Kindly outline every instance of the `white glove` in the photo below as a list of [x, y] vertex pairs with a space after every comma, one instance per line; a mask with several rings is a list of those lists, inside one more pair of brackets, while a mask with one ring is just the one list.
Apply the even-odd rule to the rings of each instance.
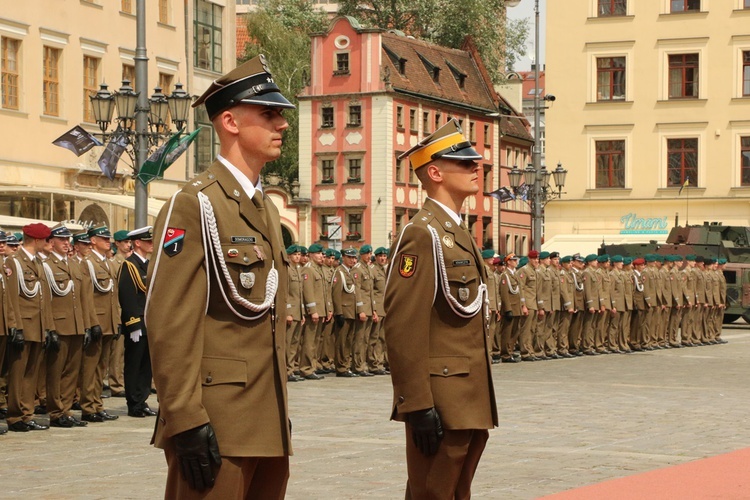
[[141, 329], [137, 329], [139, 330], [134, 331], [129, 334], [132, 342], [139, 342], [141, 335], [142, 337], [142, 333]]

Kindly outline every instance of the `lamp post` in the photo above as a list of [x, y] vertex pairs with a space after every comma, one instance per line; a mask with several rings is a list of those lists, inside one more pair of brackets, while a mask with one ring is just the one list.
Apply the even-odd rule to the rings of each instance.
[[[538, 252], [541, 248], [541, 244], [543, 213], [543, 208], [547, 202], [556, 197], [560, 197], [567, 173], [559, 162], [556, 170], [551, 174], [541, 163], [541, 142], [540, 138], [541, 118], [540, 114], [542, 107], [539, 89], [539, 82], [540, 76], [539, 65], [540, 55], [539, 0], [535, 0], [535, 45], [534, 74], [534, 142], [532, 154], [532, 163], [522, 172], [515, 165], [509, 176], [510, 186], [516, 189], [520, 186], [521, 176], [523, 176], [526, 184], [531, 190], [532, 239], [533, 247]], [[549, 179], [552, 175], [558, 188], [557, 194], [550, 189]], [[515, 7], [520, 4], [521, 0], [506, 0], [505, 4], [509, 7]], [[545, 96], [544, 100], [554, 101], [554, 96]]]
[[[117, 128], [129, 138], [127, 151], [133, 163], [133, 175], [135, 183], [135, 228], [145, 227], [148, 222], [148, 197], [147, 186], [137, 176], [151, 151], [172, 134], [167, 123], [169, 115], [178, 132], [186, 124], [192, 96], [182, 88], [182, 83], [175, 84], [175, 90], [168, 96], [164, 95], [158, 86], [150, 99], [145, 91], [134, 91], [129, 80], [123, 80], [121, 88], [113, 94], [108, 89], [106, 84], [102, 83], [98, 92], [94, 95], [90, 96], [94, 118], [101, 130], [101, 136], [106, 142], [113, 134], [106, 132], [113, 119], [115, 107], [117, 110]], [[136, 49], [134, 58], [135, 64], [135, 89], [146, 89], [148, 85], [148, 73], [146, 43], [145, 0], [136, 0]]]

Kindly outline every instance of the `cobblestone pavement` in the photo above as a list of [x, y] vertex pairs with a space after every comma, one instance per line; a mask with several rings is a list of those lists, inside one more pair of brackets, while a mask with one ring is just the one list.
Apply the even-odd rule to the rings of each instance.
[[[493, 365], [493, 373], [501, 423], [491, 434], [474, 482], [473, 493], [476, 498], [533, 498], [588, 484], [750, 447], [750, 427], [747, 409], [750, 404], [750, 331], [733, 325], [724, 330], [725, 345], [527, 363]], [[335, 379], [289, 384], [290, 406], [294, 430], [288, 499], [316, 499], [403, 498], [405, 477], [403, 425], [388, 421], [391, 398], [390, 379], [382, 376], [365, 379]], [[90, 425], [83, 429], [60, 429], [0, 436], [0, 498], [157, 498], [163, 496], [166, 468], [162, 452], [148, 445], [154, 420], [127, 417], [124, 398], [105, 399], [105, 408], [121, 417], [116, 421]]]

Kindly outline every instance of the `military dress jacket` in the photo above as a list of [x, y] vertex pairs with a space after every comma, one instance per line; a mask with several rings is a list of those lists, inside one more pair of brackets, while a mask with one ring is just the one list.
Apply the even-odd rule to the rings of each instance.
[[683, 285], [683, 290], [682, 290], [684, 301], [684, 305], [689, 306], [693, 306], [696, 302], [696, 277], [692, 270], [689, 266], [680, 271], [684, 274]]
[[648, 294], [647, 285], [643, 282], [646, 278], [645, 273], [641, 273], [637, 270], [634, 270], [632, 275], [634, 287], [633, 288], [633, 295], [634, 309], [641, 311], [648, 309], [651, 304], [651, 298]]
[[582, 277], [584, 290], [585, 310], [593, 309], [598, 311], [601, 307], [600, 284], [596, 271], [593, 267], [587, 266], [582, 272]]
[[146, 334], [143, 318], [145, 312], [147, 285], [148, 262], [141, 259], [134, 251], [120, 266], [118, 278], [118, 295], [121, 308], [121, 323], [128, 334], [140, 330]]
[[630, 311], [634, 310], [634, 297], [633, 293], [634, 288], [633, 279], [633, 270], [632, 269], [628, 270], [622, 270], [621, 273], [623, 277], [624, 286], [624, 290], [625, 310]]
[[537, 302], [537, 273], [534, 267], [530, 264], [528, 264], [516, 270], [516, 274], [521, 290], [521, 305], [526, 306], [529, 311], [536, 311], [538, 307]]
[[517, 275], [517, 271], [512, 271], [506, 268], [500, 276], [498, 282], [501, 299], [501, 304], [503, 313], [510, 312], [512, 316], [521, 316], [521, 291], [519, 281]]
[[25, 341], [34, 342], [43, 342], [45, 337], [45, 330], [54, 330], [54, 321], [52, 315], [49, 286], [38, 255], [32, 260], [23, 249], [19, 249], [16, 253], [9, 257], [6, 263], [13, 273], [8, 281], [10, 292], [18, 297], [13, 305], [17, 308], [14, 312], [18, 329], [23, 329]]
[[[0, 268], [0, 302], [0, 336], [6, 336], [10, 328], [17, 328], [16, 313], [18, 309], [18, 295], [14, 292], [14, 288], [10, 282], [16, 276], [7, 263], [3, 263], [2, 268]], [[2, 359], [0, 359], [0, 369], [2, 366]], [[0, 353], [0, 356], [4, 356], [4, 353]]]
[[325, 265], [320, 266], [321, 270], [324, 277], [324, 284], [325, 286], [324, 291], [326, 303], [326, 314], [333, 314], [332, 284], [335, 268]]
[[101, 328], [103, 335], [112, 335], [117, 333], [121, 315], [118, 297], [116, 266], [92, 250], [84, 260], [83, 265], [87, 267], [89, 276], [91, 280], [93, 289], [93, 301], [95, 309], [95, 319], [92, 319], [93, 324], [98, 324]]
[[600, 285], [600, 303], [605, 306], [606, 309], [611, 309], [611, 280], [609, 272], [605, 269], [600, 266], [596, 271]]
[[320, 267], [310, 261], [300, 269], [300, 273], [302, 280], [302, 298], [304, 310], [307, 315], [318, 314], [320, 318], [324, 318], [326, 314], [324, 276]]
[[672, 302], [672, 306], [682, 306], [684, 298], [682, 290], [683, 290], [683, 283], [686, 278], [684, 274], [679, 271], [676, 266], [669, 270]]
[[550, 265], [547, 269], [548, 275], [549, 273], [551, 279], [552, 299], [552, 311], [561, 311], [561, 282], [560, 269]]
[[[281, 236], [279, 213], [272, 202], [265, 196], [265, 217], [228, 169], [217, 160], [204, 172], [187, 183], [162, 209], [154, 225], [155, 248], [149, 263], [148, 290], [145, 315], [154, 380], [159, 394], [159, 414], [153, 440], [157, 447], [165, 448], [174, 435], [210, 422], [216, 434], [222, 456], [251, 457], [288, 455], [292, 452], [288, 414], [286, 384], [285, 319], [289, 263]], [[275, 297], [266, 293], [266, 284], [273, 278], [272, 268], [277, 272]], [[254, 312], [247, 303], [264, 306], [268, 295], [268, 307]]]
[[552, 287], [552, 278], [550, 270], [543, 265], [540, 264], [536, 269], [537, 279], [537, 310], [552, 311], [552, 298], [553, 294]]
[[625, 276], [623, 272], [616, 269], [609, 270], [610, 292], [609, 290], [610, 298], [609, 309], [616, 309], [617, 312], [623, 312], [626, 310], [625, 299]]
[[362, 301], [359, 297], [359, 291], [355, 284], [352, 270], [343, 264], [341, 264], [335, 269], [332, 281], [332, 298], [334, 315], [342, 315], [346, 319], [356, 319], [358, 312], [357, 303]]
[[[59, 335], [84, 335], [85, 329], [91, 327], [90, 320], [92, 314], [91, 307], [92, 301], [85, 298], [83, 294], [84, 286], [84, 279], [89, 279], [82, 272], [80, 267], [69, 258], [63, 260], [53, 253], [43, 264], [49, 269], [54, 279], [54, 285], [51, 281], [51, 300], [52, 314], [54, 321], [54, 328]], [[67, 293], [63, 293], [69, 288], [71, 282], [72, 286]]]
[[659, 281], [661, 288], [662, 304], [668, 307], [671, 307], [673, 303], [672, 290], [672, 281], [673, 277], [669, 270], [666, 266], [662, 266], [659, 270], [659, 275], [660, 279]]
[[371, 268], [371, 273], [373, 281], [373, 307], [374, 311], [379, 317], [384, 318], [386, 314], [384, 303], [384, 299], [386, 279], [386, 267], [376, 263]]
[[577, 309], [575, 302], [575, 284], [573, 270], [567, 270], [563, 268], [559, 271], [560, 279], [561, 310], [568, 311]]
[[[481, 253], [467, 231], [462, 228], [436, 203], [428, 197], [423, 207], [403, 229], [391, 248], [392, 262], [389, 268], [385, 297], [385, 307], [388, 314], [384, 324], [394, 395], [391, 418], [404, 422], [408, 413], [433, 407], [437, 409], [444, 429], [488, 429], [497, 425], [498, 419], [490, 366], [490, 355], [492, 347], [487, 311], [482, 306], [475, 315], [467, 312], [480, 296], [481, 285], [487, 282]], [[433, 251], [442, 251], [442, 259], [433, 259]], [[429, 228], [436, 232], [437, 245]]]
[[697, 266], [693, 267], [693, 273], [695, 277], [695, 283], [696, 303], [701, 304], [705, 304], [707, 300], [706, 293], [706, 282], [705, 275], [704, 271]]
[[369, 265], [359, 261], [352, 269], [352, 273], [359, 297], [356, 304], [357, 308], [357, 314], [363, 313], [370, 318], [373, 314], [373, 281]]
[[495, 312], [500, 310], [499, 303], [499, 297], [496, 277], [494, 271], [488, 266], [484, 264], [486, 274], [488, 275], [487, 282], [487, 287], [489, 303], [489, 308], [491, 312]]
[[582, 272], [575, 268], [571, 268], [571, 274], [573, 277], [575, 290], [574, 301], [576, 311], [583, 311], [585, 308], [585, 300], [584, 291], [583, 276]]
[[286, 305], [286, 316], [291, 318], [295, 321], [301, 321], [304, 314], [302, 291], [303, 287], [301, 273], [301, 267], [297, 264], [292, 263], [288, 275], [288, 283]]

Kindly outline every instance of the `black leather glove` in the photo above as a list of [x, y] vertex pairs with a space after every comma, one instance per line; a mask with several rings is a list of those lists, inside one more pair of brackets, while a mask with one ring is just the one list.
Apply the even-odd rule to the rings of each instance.
[[118, 324], [116, 332], [113, 337], [113, 340], [117, 341], [122, 335], [123, 331], [123, 326], [122, 324]]
[[338, 329], [339, 328], [343, 327], [345, 323], [345, 319], [343, 314], [339, 314], [334, 316], [335, 325]]
[[85, 349], [90, 345], [91, 341], [91, 330], [92, 329], [88, 328], [84, 330], [83, 348]]
[[509, 321], [511, 321], [513, 317], [512, 311], [506, 311], [504, 314], [505, 319]]
[[212, 463], [219, 467], [221, 463], [218, 445], [214, 431], [211, 425], [208, 423], [193, 429], [177, 434], [173, 437], [176, 453], [180, 461], [183, 476], [191, 488], [200, 491], [214, 486], [215, 475], [212, 467]]
[[415, 445], [425, 456], [430, 456], [436, 453], [443, 437], [443, 432], [441, 420], [437, 411], [434, 407], [429, 409], [415, 411], [407, 414], [408, 421], [412, 429], [412, 437]]
[[44, 349], [48, 352], [59, 352], [60, 348], [60, 342], [59, 337], [56, 331], [52, 330], [45, 330], [45, 338]]
[[9, 331], [10, 337], [9, 341], [14, 350], [19, 351], [23, 351], [25, 342], [25, 339], [23, 334], [23, 330], [21, 329], [10, 328]]
[[91, 341], [95, 342], [100, 340], [102, 336], [102, 330], [100, 326], [101, 325], [93, 325], [91, 328]]

